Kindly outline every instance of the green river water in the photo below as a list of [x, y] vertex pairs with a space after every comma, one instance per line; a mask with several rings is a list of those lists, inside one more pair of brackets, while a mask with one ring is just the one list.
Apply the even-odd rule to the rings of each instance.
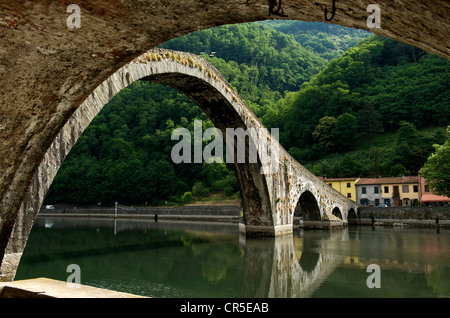
[[[257, 239], [247, 239], [239, 234], [238, 224], [232, 223], [180, 222], [171, 221], [135, 220], [55, 217], [38, 217], [32, 230], [16, 276], [16, 280], [44, 277], [66, 281], [72, 272], [67, 270], [71, 263], [80, 267], [80, 283], [139, 295], [161, 298], [239, 298], [243, 297], [276, 298], [368, 297], [373, 298], [422, 297], [450, 297], [450, 231], [446, 230], [355, 227], [331, 231], [295, 230], [293, 235], [279, 238]], [[368, 270], [372, 264], [379, 267], [379, 271]], [[369, 282], [376, 282], [380, 285], [371, 288]]]

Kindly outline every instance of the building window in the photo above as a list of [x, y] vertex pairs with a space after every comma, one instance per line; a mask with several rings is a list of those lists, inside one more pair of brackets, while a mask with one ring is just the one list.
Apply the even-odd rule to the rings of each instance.
[[350, 198], [351, 198], [351, 193], [347, 193], [347, 197]]
[[418, 187], [419, 186], [415, 185], [413, 187], [413, 192], [417, 193], [418, 191]]
[[362, 188], [361, 191], [362, 189], [362, 194], [366, 194], [366, 187], [362, 187]]
[[402, 188], [403, 193], [409, 193], [409, 185], [403, 185]]
[[390, 187], [386, 186], [384, 188], [384, 193], [389, 193], [389, 188]]
[[425, 192], [429, 192], [429, 188], [428, 185], [425, 185], [424, 188]]
[[379, 199], [375, 199], [375, 206], [378, 206], [380, 203]]
[[347, 183], [347, 188], [350, 188], [351, 186], [351, 184], [349, 183]]
[[332, 187], [332, 183], [327, 184], [331, 187]]
[[374, 187], [374, 193], [377, 194], [379, 193], [379, 188], [378, 187]]

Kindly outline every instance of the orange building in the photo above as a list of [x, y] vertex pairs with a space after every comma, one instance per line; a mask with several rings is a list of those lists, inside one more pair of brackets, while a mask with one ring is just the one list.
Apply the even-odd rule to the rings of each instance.
[[421, 177], [419, 179], [420, 197], [420, 201], [422, 205], [435, 206], [441, 206], [446, 204], [450, 204], [450, 198], [448, 197], [436, 195], [431, 192], [426, 184], [425, 178]]

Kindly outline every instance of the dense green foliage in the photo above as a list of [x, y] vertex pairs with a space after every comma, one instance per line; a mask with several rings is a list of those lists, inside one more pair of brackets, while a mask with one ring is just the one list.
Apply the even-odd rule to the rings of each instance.
[[[329, 58], [339, 55], [346, 48], [365, 36], [361, 31], [313, 24], [296, 24], [289, 22], [267, 22], [225, 26], [193, 33], [164, 44], [166, 48], [196, 53], [207, 52], [204, 56], [223, 74], [249, 106], [268, 128], [280, 128], [280, 142], [291, 154], [318, 175], [334, 177], [416, 174], [433, 150], [432, 144], [443, 144], [446, 132], [438, 129], [433, 133], [424, 134], [416, 130], [431, 126], [445, 126], [449, 124], [450, 114], [449, 80], [450, 62], [417, 49], [379, 36], [370, 36], [338, 58], [328, 62]], [[167, 87], [145, 82], [136, 82], [113, 98], [94, 120], [79, 140], [62, 166], [47, 196], [47, 201], [73, 203], [119, 202], [133, 204], [159, 204], [166, 202], [188, 203], [211, 192], [220, 191], [229, 196], [239, 191], [232, 165], [218, 164], [174, 164], [169, 156], [176, 141], [171, 141], [171, 133], [177, 126], [193, 130], [194, 119], [202, 119], [204, 130], [213, 125], [201, 110], [183, 95]], [[372, 140], [383, 133], [397, 133], [396, 142], [383, 148], [372, 147]], [[313, 43], [323, 43], [319, 53], [315, 53]]]
[[312, 22], [298, 21], [269, 20], [261, 22], [261, 23], [283, 33], [290, 35], [305, 48], [311, 50], [327, 60], [331, 60], [339, 57], [350, 48], [356, 45], [363, 39], [371, 35], [371, 33], [364, 30], [357, 30], [349, 28], [344, 28], [333, 24]]
[[396, 141], [391, 146], [377, 147], [366, 150], [358, 150], [342, 153], [336, 153], [328, 156], [315, 162], [305, 164], [305, 166], [317, 175], [331, 177], [347, 177], [351, 176], [368, 177], [413, 175], [416, 175], [426, 161], [428, 156], [433, 150], [433, 144], [442, 144], [445, 139], [445, 129], [439, 128], [431, 132], [423, 133], [419, 131], [410, 123], [403, 121], [395, 136]]
[[[446, 126], [450, 119], [450, 93], [449, 89], [450, 62], [417, 49], [379, 36], [373, 36], [364, 40], [356, 47], [352, 48], [340, 58], [334, 60], [319, 74], [309, 82], [303, 85], [300, 91], [286, 97], [286, 101], [280, 101], [275, 107], [279, 116], [270, 118], [274, 125], [280, 125], [280, 142], [301, 162], [311, 162], [322, 158], [326, 155], [354, 150], [354, 140], [364, 138], [370, 143], [374, 135], [384, 132], [395, 132], [403, 121], [409, 122], [419, 129], [429, 126]], [[414, 168], [410, 173], [418, 173]]]
[[[90, 203], [102, 202], [108, 204], [118, 201], [122, 203], [137, 203], [160, 204], [169, 199], [177, 201], [185, 191], [190, 191], [195, 182], [206, 182], [205, 186], [217, 190], [218, 183], [230, 180], [230, 176], [234, 177], [233, 166], [228, 168], [223, 164], [214, 163], [210, 164], [174, 164], [171, 159], [171, 148], [179, 141], [171, 140], [172, 131], [177, 127], [189, 128], [193, 132], [194, 119], [202, 120], [205, 128], [212, 127], [211, 122], [201, 110], [183, 95], [174, 90], [158, 84], [137, 81], [115, 96], [93, 121], [76, 143], [57, 175], [47, 197], [51, 202]], [[239, 190], [233, 177], [232, 181], [227, 183], [229, 193], [235, 193]]]
[[428, 185], [433, 192], [439, 195], [450, 197], [450, 125], [447, 128], [447, 133], [445, 142], [441, 145], [435, 144], [435, 151], [427, 160], [425, 164], [423, 169], [421, 170], [421, 174], [425, 179]]
[[161, 46], [165, 48], [198, 54], [203, 53], [203, 57], [210, 61], [236, 90], [258, 117], [263, 118], [275, 102], [282, 98], [289, 91], [298, 91], [302, 84], [310, 80], [312, 76], [317, 74], [326, 66], [327, 61], [314, 52], [306, 49], [292, 37], [258, 23], [230, 25], [195, 32], [172, 40]]

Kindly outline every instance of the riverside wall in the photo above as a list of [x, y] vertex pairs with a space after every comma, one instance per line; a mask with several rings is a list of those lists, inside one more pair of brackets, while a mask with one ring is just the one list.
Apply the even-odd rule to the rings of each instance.
[[[242, 207], [235, 205], [215, 205], [213, 206], [189, 206], [167, 207], [128, 207], [128, 210], [118, 208], [117, 213], [117, 218], [153, 218], [157, 215], [158, 219], [205, 221], [238, 222], [241, 215]], [[116, 216], [115, 211], [115, 207], [73, 207], [55, 206], [55, 209], [46, 209], [44, 205], [37, 216], [51, 216], [84, 217], [108, 217], [112, 218]]]
[[388, 207], [384, 208], [370, 207], [360, 207], [358, 210], [358, 214], [356, 222], [359, 225], [387, 226], [392, 227], [408, 227], [431, 228], [435, 228], [439, 226], [441, 228], [450, 228], [450, 207], [431, 207], [421, 206], [419, 207]]
[[[389, 207], [385, 208], [367, 207], [359, 207], [356, 220], [348, 220], [349, 225], [400, 227], [435, 228], [438, 226], [441, 228], [450, 228], [450, 207]], [[154, 218], [157, 214], [159, 219], [167, 219], [213, 221], [221, 221], [238, 222], [242, 211], [242, 207], [235, 205], [216, 205], [212, 206], [189, 206], [167, 207], [136, 207], [131, 210], [126, 210], [118, 209], [117, 218]], [[114, 217], [115, 213], [115, 207], [60, 207], [56, 206], [54, 210], [48, 210], [43, 207], [39, 213], [40, 216], [56, 216], [99, 217]], [[297, 218], [294, 221], [294, 227], [298, 227], [301, 219]]]

